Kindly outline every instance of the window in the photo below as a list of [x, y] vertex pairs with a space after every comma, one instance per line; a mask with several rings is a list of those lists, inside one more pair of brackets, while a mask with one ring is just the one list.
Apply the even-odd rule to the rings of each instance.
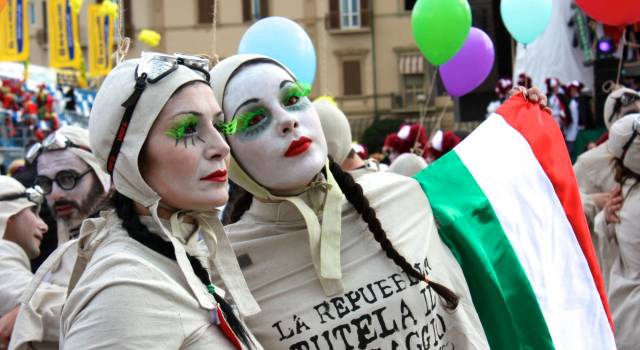
[[329, 11], [325, 17], [325, 28], [331, 30], [357, 28], [370, 28], [373, 16], [371, 7], [371, 0], [329, 0]]
[[409, 52], [407, 53], [402, 53], [399, 57], [399, 64], [398, 71], [400, 74], [400, 79], [402, 95], [402, 103], [397, 106], [399, 108], [414, 110], [420, 107], [417, 96], [426, 94], [425, 87], [426, 80], [425, 67], [425, 62], [423, 56], [419, 53]]
[[360, 27], [360, 0], [340, 0], [340, 16], [341, 20], [340, 22], [342, 28], [356, 28]]
[[424, 96], [424, 86], [425, 78], [424, 74], [404, 74], [402, 80], [403, 80], [404, 102], [404, 107], [408, 109], [416, 109], [419, 107], [418, 100], [418, 95], [423, 94]]
[[213, 23], [213, 12], [214, 0], [198, 0], [198, 24], [208, 24]]
[[344, 95], [362, 95], [361, 78], [361, 66], [359, 60], [348, 60], [343, 62], [343, 79]]
[[407, 11], [412, 11], [413, 8], [416, 2], [416, 0], [404, 0], [404, 10]]
[[267, 17], [269, 16], [268, 12], [268, 0], [243, 0], [242, 5], [243, 17], [243, 21], [247, 22], [256, 20]]

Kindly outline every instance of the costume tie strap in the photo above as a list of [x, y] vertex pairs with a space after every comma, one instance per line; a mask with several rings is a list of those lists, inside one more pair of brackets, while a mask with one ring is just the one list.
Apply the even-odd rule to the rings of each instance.
[[259, 306], [253, 297], [248, 287], [241, 271], [236, 257], [229, 240], [217, 215], [218, 210], [208, 212], [184, 211], [175, 212], [171, 217], [170, 222], [173, 236], [177, 239], [186, 242], [186, 238], [191, 234], [188, 227], [184, 222], [184, 217], [189, 216], [196, 220], [200, 229], [200, 233], [209, 252], [209, 266], [214, 266], [220, 275], [224, 283], [226, 288], [231, 294], [240, 312], [244, 316], [249, 316], [257, 314], [261, 311]]

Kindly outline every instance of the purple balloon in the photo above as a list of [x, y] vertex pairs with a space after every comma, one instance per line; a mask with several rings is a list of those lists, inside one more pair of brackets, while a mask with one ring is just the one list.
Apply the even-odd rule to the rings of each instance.
[[481, 30], [475, 27], [471, 27], [469, 34], [463, 46], [460, 50], [454, 57], [444, 64], [440, 66], [439, 71], [444, 85], [449, 94], [453, 96], [461, 96], [471, 91], [480, 85], [484, 81], [491, 71], [494, 61], [494, 46], [489, 36]]

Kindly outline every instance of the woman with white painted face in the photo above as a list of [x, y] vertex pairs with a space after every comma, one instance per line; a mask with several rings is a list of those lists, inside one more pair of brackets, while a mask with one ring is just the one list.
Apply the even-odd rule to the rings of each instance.
[[327, 157], [327, 147], [318, 116], [308, 99], [309, 89], [281, 64], [266, 57], [254, 55], [236, 55], [222, 61], [211, 70], [211, 83], [224, 115], [224, 123], [218, 123], [217, 128], [224, 133], [231, 148], [230, 178], [255, 196], [247, 212], [231, 214], [242, 218], [234, 224], [225, 227], [240, 262], [249, 287], [262, 309], [260, 314], [247, 318], [247, 323], [263, 345], [270, 349], [394, 349], [398, 348], [487, 349], [488, 345], [459, 265], [438, 235], [428, 202], [416, 180], [388, 173], [371, 173], [359, 177], [357, 182], [336, 163]]
[[[221, 111], [209, 86], [208, 60], [191, 56], [144, 53], [141, 59], [126, 61], [109, 73], [96, 97], [89, 122], [90, 142], [101, 165], [112, 177], [115, 190], [114, 211], [103, 211], [100, 218], [84, 221], [78, 244], [78, 257], [69, 286], [70, 291], [62, 312], [60, 349], [262, 349], [222, 297], [223, 291], [211, 283], [205, 267], [219, 270], [241, 314], [253, 314], [260, 311], [249, 293], [236, 260], [214, 209], [227, 201], [227, 168], [229, 147], [213, 125], [221, 120]], [[202, 254], [197, 247], [198, 236], [202, 237], [208, 249]]]

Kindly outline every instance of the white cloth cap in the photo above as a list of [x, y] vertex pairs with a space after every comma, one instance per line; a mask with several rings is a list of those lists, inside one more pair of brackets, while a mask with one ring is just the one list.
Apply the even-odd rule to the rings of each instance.
[[603, 113], [604, 123], [607, 129], [611, 128], [612, 124], [620, 118], [620, 115], [615, 118], [611, 119], [617, 99], [621, 97], [625, 93], [638, 95], [640, 98], [640, 94], [634, 90], [624, 87], [622, 87], [610, 93], [607, 98], [605, 102], [604, 109]]
[[427, 166], [426, 161], [421, 157], [415, 154], [411, 153], [403, 153], [396, 158], [391, 164], [388, 171], [405, 176], [412, 177], [415, 175]]
[[313, 104], [318, 114], [327, 143], [328, 148], [328, 152], [338, 164], [342, 164], [347, 157], [351, 149], [352, 139], [350, 125], [346, 116], [335, 104], [330, 101], [325, 99], [313, 101]]
[[[619, 159], [623, 156], [624, 151], [624, 147], [633, 135], [634, 128], [640, 133], [640, 118], [640, 114], [630, 114], [620, 119], [613, 124], [609, 132], [609, 138], [607, 142], [607, 149], [613, 156]], [[639, 133], [635, 138], [630, 145], [623, 159], [623, 165], [635, 173], [640, 175], [640, 135]]]
[[[37, 205], [29, 200], [25, 197], [16, 199], [0, 201], [0, 240], [4, 237], [5, 232], [9, 218], [14, 215], [25, 209]], [[0, 176], [0, 198], [8, 195], [19, 194], [25, 192], [25, 187], [19, 182], [12, 177], [4, 176]]]

